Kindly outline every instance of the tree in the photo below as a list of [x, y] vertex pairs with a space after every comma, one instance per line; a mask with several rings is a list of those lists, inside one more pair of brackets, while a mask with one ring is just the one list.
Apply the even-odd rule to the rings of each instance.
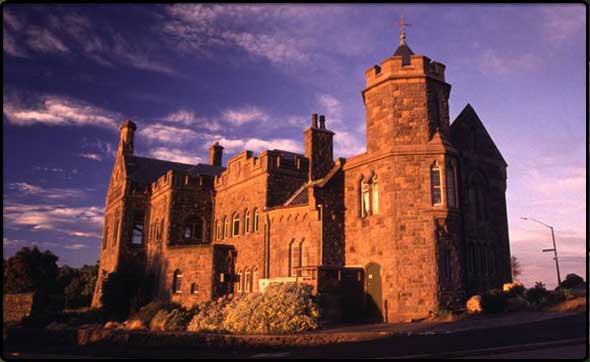
[[522, 269], [521, 265], [516, 256], [512, 255], [514, 256], [511, 256], [511, 265], [512, 275], [513, 279], [517, 279], [521, 274], [522, 276]]
[[58, 257], [48, 250], [41, 252], [35, 245], [32, 249], [28, 247], [24, 247], [18, 251], [15, 255], [9, 258], [4, 265], [4, 280], [3, 293], [23, 293], [37, 291], [50, 293], [54, 293], [59, 290], [59, 286], [57, 282], [58, 269], [57, 264]]
[[583, 287], [585, 283], [582, 277], [581, 277], [576, 274], [568, 274], [565, 279], [560, 285], [561, 288], [565, 288], [569, 289], [574, 288], [578, 288]]
[[92, 298], [97, 279], [98, 265], [85, 265], [80, 269], [75, 269], [65, 265], [60, 270], [58, 278], [59, 283], [64, 295], [66, 308], [75, 308], [89, 306]]

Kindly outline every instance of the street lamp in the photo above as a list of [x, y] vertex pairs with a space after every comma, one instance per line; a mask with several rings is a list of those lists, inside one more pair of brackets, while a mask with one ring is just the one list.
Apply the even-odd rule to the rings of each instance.
[[554, 258], [556, 265], [558, 284], [558, 288], [561, 284], [561, 281], [559, 268], [558, 259], [555, 240], [553, 227], [533, 218], [521, 217], [522, 220], [529, 221], [527, 220], [533, 221], [542, 225], [550, 229], [551, 229], [552, 238], [553, 242], [553, 248], [551, 249], [544, 249], [541, 251], [545, 252], [549, 252], [553, 251], [554, 253]]

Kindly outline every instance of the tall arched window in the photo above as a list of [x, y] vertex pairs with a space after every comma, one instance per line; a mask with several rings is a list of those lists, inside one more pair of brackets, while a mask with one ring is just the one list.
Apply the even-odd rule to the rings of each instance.
[[476, 173], [471, 176], [471, 181], [469, 187], [469, 201], [472, 206], [471, 208], [475, 216], [475, 221], [485, 221], [487, 218], [487, 208], [486, 204], [485, 191], [486, 187], [484, 178], [480, 173]]
[[107, 245], [108, 237], [108, 224], [105, 220], [105, 224], [103, 234], [103, 239], [102, 248], [103, 250], [106, 249]]
[[252, 292], [252, 287], [251, 270], [249, 269], [248, 268], [245, 272], [245, 281], [244, 292], [248, 293], [251, 292]]
[[182, 277], [182, 271], [178, 269], [174, 271], [173, 278], [173, 292], [174, 294], [178, 294], [181, 293]]
[[292, 277], [296, 276], [296, 272], [295, 268], [299, 267], [301, 259], [300, 258], [300, 254], [299, 243], [294, 240], [296, 239], [293, 239], [290, 244], [289, 247], [289, 276]]
[[223, 239], [228, 238], [229, 236], [229, 224], [228, 220], [226, 216], [224, 216], [223, 221], [224, 226], [223, 227]]
[[235, 293], [242, 293], [242, 272], [240, 269], [236, 274], [236, 278], [234, 282], [234, 287]]
[[441, 176], [441, 171], [439, 166], [435, 163], [430, 169], [431, 183], [431, 195], [432, 205], [440, 205], [442, 202]]
[[239, 234], [240, 219], [238, 211], [233, 214], [232, 221], [232, 237], [238, 236]]
[[372, 205], [371, 214], [378, 214], [379, 209], [378, 182], [377, 175], [375, 175], [371, 178], [370, 182], [371, 186], [371, 196], [372, 200], [371, 207]]
[[134, 245], [142, 245], [144, 236], [144, 220], [145, 212], [142, 210], [137, 210], [134, 215], [132, 231], [132, 236], [131, 243]]
[[456, 184], [455, 169], [452, 163], [448, 163], [446, 167], [446, 171], [445, 176], [446, 185], [447, 203], [448, 207], [457, 207], [456, 188]]
[[120, 221], [118, 215], [115, 220], [115, 222], [113, 232], [113, 246], [116, 246], [118, 242], [119, 236]]
[[164, 227], [165, 221], [163, 218], [160, 222], [159, 229], [158, 227], [157, 233], [157, 237], [158, 241], [163, 241], [164, 237]]
[[259, 212], [257, 208], [255, 208], [254, 211], [254, 217], [253, 228], [253, 232], [258, 233], [259, 227]]
[[219, 220], [217, 220], [215, 221], [216, 239], [219, 240], [221, 239], [221, 228]]
[[370, 202], [369, 185], [367, 181], [363, 178], [362, 178], [360, 183], [361, 197], [361, 217], [365, 217], [369, 214], [370, 206]]
[[[302, 241], [300, 245], [300, 261], [299, 265], [300, 267], [304, 267], [309, 266], [309, 252], [308, 243], [304, 241]], [[308, 276], [308, 271], [306, 270], [300, 273], [304, 276]]]
[[256, 268], [253, 270], [252, 277], [252, 285], [253, 291], [259, 291], [258, 282], [258, 271]]
[[244, 224], [244, 233], [247, 234], [249, 233], [250, 229], [250, 212], [247, 208], [245, 211]]

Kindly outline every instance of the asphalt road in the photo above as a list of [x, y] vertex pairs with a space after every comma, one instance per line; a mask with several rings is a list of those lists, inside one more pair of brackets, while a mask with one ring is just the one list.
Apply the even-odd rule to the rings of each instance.
[[586, 314], [578, 314], [525, 324], [459, 332], [446, 334], [421, 334], [393, 336], [371, 341], [333, 344], [315, 347], [263, 350], [220, 351], [190, 350], [166, 350], [162, 349], [142, 350], [91, 350], [87, 349], [52, 351], [24, 351], [4, 350], [4, 356], [10, 359], [25, 358], [57, 358], [62, 359], [81, 357], [158, 358], [275, 358], [336, 358], [340, 359], [353, 358], [413, 358], [440, 357], [457, 358], [466, 357], [513, 358], [508, 356], [528, 356], [557, 355], [561, 358], [583, 358], [586, 354], [586, 338], [588, 331], [586, 326], [587, 320]]

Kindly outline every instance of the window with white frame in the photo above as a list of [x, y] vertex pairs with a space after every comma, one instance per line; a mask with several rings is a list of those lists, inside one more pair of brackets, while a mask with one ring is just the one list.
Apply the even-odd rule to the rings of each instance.
[[430, 171], [431, 185], [431, 195], [432, 205], [440, 205], [442, 202], [441, 176], [441, 171], [439, 166], [435, 164], [431, 167]]
[[240, 213], [236, 212], [233, 214], [232, 221], [232, 237], [238, 236], [239, 234], [239, 227], [240, 221], [239, 214]]

